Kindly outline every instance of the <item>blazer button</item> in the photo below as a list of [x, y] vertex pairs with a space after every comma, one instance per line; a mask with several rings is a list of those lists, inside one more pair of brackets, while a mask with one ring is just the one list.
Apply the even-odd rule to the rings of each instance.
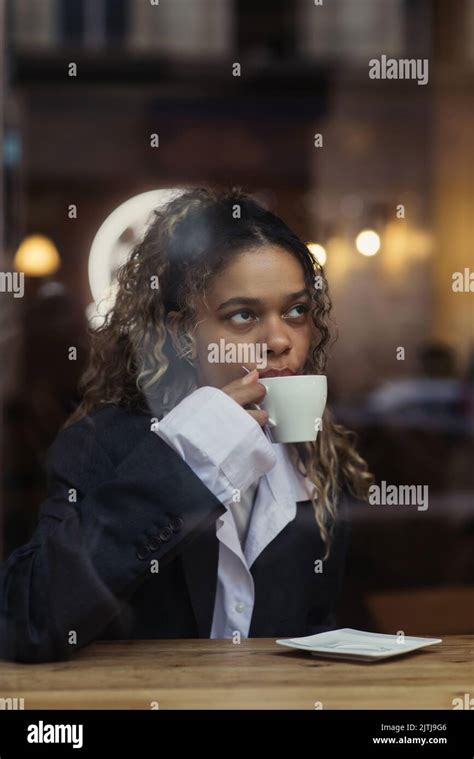
[[160, 538], [156, 535], [149, 540], [148, 545], [149, 549], [152, 551], [156, 551], [160, 546], [161, 542]]
[[178, 516], [174, 517], [170, 520], [169, 526], [173, 532], [177, 532], [181, 530], [184, 524], [184, 521], [182, 517]]
[[136, 553], [137, 557], [141, 560], [142, 560], [146, 559], [150, 551], [149, 547], [146, 545], [142, 546], [140, 546]]
[[172, 532], [170, 528], [168, 527], [164, 527], [159, 531], [158, 535], [159, 539], [163, 542], [165, 542], [169, 541], [172, 536]]

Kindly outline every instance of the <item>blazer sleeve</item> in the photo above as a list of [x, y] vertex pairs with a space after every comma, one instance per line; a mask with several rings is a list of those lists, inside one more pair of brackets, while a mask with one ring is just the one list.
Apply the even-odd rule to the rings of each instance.
[[127, 600], [150, 573], [150, 561], [157, 559], [161, 565], [171, 561], [195, 535], [225, 512], [225, 508], [178, 455], [152, 431], [147, 432], [130, 453], [115, 467], [96, 438], [91, 418], [87, 418], [61, 431], [47, 453], [48, 497], [40, 506], [39, 519], [35, 532], [27, 544], [16, 549], [0, 567], [0, 656], [29, 663], [67, 659], [75, 651], [98, 637], [109, 624], [124, 613]]

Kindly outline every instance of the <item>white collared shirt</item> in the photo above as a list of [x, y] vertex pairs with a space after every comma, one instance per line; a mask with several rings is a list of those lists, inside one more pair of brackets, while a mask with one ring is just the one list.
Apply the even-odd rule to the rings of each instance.
[[165, 416], [153, 430], [181, 456], [213, 494], [226, 506], [226, 512], [216, 520], [216, 535], [219, 541], [219, 551], [217, 589], [210, 638], [231, 637], [237, 632], [248, 638], [255, 598], [255, 589], [250, 567], [263, 550], [296, 516], [297, 502], [310, 499], [315, 486], [293, 466], [285, 444], [271, 443], [260, 426], [241, 406], [220, 389], [204, 386], [193, 391]]

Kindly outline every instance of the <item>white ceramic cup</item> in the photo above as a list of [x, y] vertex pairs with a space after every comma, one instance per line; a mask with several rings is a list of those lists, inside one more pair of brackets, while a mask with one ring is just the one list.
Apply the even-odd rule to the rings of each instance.
[[296, 375], [292, 376], [261, 378], [257, 380], [266, 387], [267, 393], [259, 405], [269, 413], [269, 424], [274, 442], [287, 443], [315, 441], [322, 424], [322, 418], [327, 398], [327, 379], [325, 375]]

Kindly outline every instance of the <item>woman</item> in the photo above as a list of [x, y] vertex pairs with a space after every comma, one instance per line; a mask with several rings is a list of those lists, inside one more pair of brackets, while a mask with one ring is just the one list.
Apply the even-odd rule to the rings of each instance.
[[68, 658], [72, 652], [97, 638], [274, 637], [305, 635], [335, 627], [334, 610], [340, 588], [347, 542], [349, 498], [365, 498], [370, 480], [365, 464], [352, 447], [349, 433], [332, 422], [327, 410], [316, 443], [274, 444], [267, 434], [267, 414], [258, 407], [266, 391], [253, 362], [209, 361], [211, 345], [264, 347], [268, 373], [319, 374], [325, 373], [330, 303], [324, 273], [305, 246], [284, 222], [239, 189], [221, 193], [200, 186], [184, 192], [159, 210], [126, 264], [119, 270], [116, 300], [102, 325], [93, 332], [90, 362], [82, 381], [83, 401], [54, 442], [48, 457], [49, 495], [41, 507], [39, 523], [31, 541], [11, 554], [2, 571], [2, 654], [25, 662]]

